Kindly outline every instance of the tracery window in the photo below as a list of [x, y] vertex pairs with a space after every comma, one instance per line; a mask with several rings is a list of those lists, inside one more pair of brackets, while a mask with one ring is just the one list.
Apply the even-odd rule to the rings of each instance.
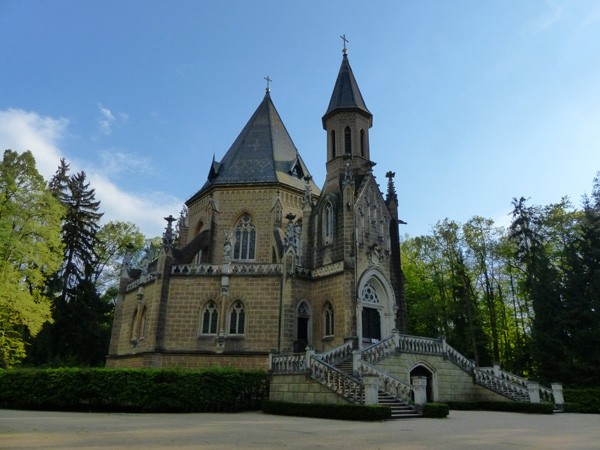
[[213, 301], [209, 301], [206, 305], [203, 311], [202, 315], [202, 319], [201, 334], [216, 334], [217, 332], [218, 312], [216, 303]]
[[237, 260], [250, 260], [255, 259], [256, 235], [256, 230], [251, 217], [249, 214], [245, 213], [240, 220], [235, 230], [235, 242], [233, 258]]
[[324, 313], [325, 336], [334, 336], [334, 315], [333, 308], [329, 302], [325, 304]]
[[234, 304], [231, 310], [230, 317], [230, 321], [229, 334], [244, 334], [245, 328], [245, 311], [244, 306], [242, 302], [238, 300]]
[[365, 302], [379, 304], [380, 302], [379, 296], [377, 292], [371, 283], [366, 283], [363, 288], [361, 293], [361, 297], [364, 303]]

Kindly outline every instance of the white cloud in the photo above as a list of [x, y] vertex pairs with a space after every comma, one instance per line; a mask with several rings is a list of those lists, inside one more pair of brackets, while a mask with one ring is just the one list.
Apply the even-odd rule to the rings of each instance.
[[154, 175], [156, 172], [151, 162], [148, 158], [131, 153], [124, 152], [119, 150], [103, 150], [100, 155], [102, 162], [102, 172], [106, 174], [139, 173], [146, 175]]
[[[148, 194], [127, 192], [94, 167], [90, 169], [91, 163], [71, 160], [60, 147], [61, 140], [67, 136], [68, 121], [63, 118], [54, 118], [22, 110], [9, 109], [0, 112], [0, 145], [4, 146], [3, 150], [9, 148], [20, 153], [30, 149], [36, 159], [38, 170], [48, 180], [55, 174], [61, 157], [64, 157], [71, 166], [72, 174], [83, 169], [86, 173], [91, 186], [96, 192], [96, 198], [101, 201], [101, 209], [104, 213], [103, 222], [114, 220], [128, 221], [137, 225], [149, 238], [161, 234], [166, 224], [163, 218], [171, 214], [177, 216], [183, 204], [181, 200], [161, 192], [155, 192]], [[143, 171], [151, 168], [150, 161], [123, 153], [115, 152], [112, 156], [117, 155], [115, 164], [128, 164], [129, 170]]]
[[0, 143], [4, 149], [11, 149], [20, 153], [27, 150], [32, 152], [36, 160], [38, 170], [47, 180], [55, 173], [62, 155], [59, 145], [60, 141], [66, 134], [68, 119], [41, 116], [36, 113], [15, 109], [0, 111]]
[[98, 103], [99, 113], [100, 111], [100, 117], [98, 121], [101, 133], [105, 135], [111, 135], [114, 129], [123, 125], [128, 124], [130, 119], [128, 114], [122, 112], [115, 115], [109, 108], [105, 106], [101, 103]]

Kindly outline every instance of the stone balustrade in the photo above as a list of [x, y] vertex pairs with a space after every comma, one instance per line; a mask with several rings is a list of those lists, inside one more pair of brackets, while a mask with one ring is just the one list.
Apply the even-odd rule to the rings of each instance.
[[482, 370], [478, 368], [473, 368], [473, 375], [475, 383], [487, 388], [515, 401], [530, 401], [530, 392], [528, 387], [512, 383], [485, 370]]
[[273, 374], [299, 374], [306, 373], [308, 367], [307, 362], [307, 358], [305, 354], [296, 354], [292, 355], [284, 355], [280, 356], [270, 355], [269, 367]]
[[353, 349], [352, 340], [345, 343], [326, 352], [321, 353], [316, 355], [318, 358], [332, 366], [333, 366], [346, 359], [351, 357], [353, 353]]
[[310, 369], [310, 373], [311, 377], [352, 403], [357, 404], [362, 404], [364, 400], [364, 393], [365, 395], [364, 385], [348, 376], [348, 375], [323, 361], [317, 358], [311, 358]]
[[399, 348], [401, 352], [412, 353], [420, 353], [436, 355], [443, 355], [443, 346], [441, 340], [437, 339], [404, 335], [399, 335]]
[[365, 361], [374, 364], [395, 353], [397, 346], [397, 342], [394, 336], [391, 336], [361, 351], [361, 358]]
[[379, 389], [400, 400], [408, 404], [414, 404], [413, 399], [414, 395], [412, 386], [393, 376], [362, 360], [359, 362], [359, 373], [361, 373], [364, 378], [365, 375], [372, 376], [377, 376], [379, 380]]

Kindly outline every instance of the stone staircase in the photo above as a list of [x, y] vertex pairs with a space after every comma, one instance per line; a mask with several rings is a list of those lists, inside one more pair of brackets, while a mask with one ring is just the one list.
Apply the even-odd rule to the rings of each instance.
[[[401, 401], [390, 394], [378, 389], [378, 404], [390, 407], [391, 411], [391, 419], [400, 419], [421, 417], [421, 415], [413, 406]], [[346, 358], [335, 365], [335, 367], [349, 376], [355, 378], [353, 370], [352, 358]]]

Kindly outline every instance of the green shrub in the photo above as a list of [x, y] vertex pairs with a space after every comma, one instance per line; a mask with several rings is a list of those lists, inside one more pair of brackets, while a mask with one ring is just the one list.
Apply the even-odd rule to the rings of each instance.
[[391, 418], [391, 408], [386, 406], [374, 405], [353, 405], [319, 404], [295, 403], [288, 402], [264, 400], [262, 404], [263, 412], [270, 414], [319, 418], [343, 420], [374, 421], [386, 420]]
[[0, 372], [0, 408], [84, 411], [165, 412], [237, 411], [247, 409], [259, 409], [268, 387], [267, 375], [263, 372], [218, 368], [198, 371], [171, 369], [109, 369], [87, 368], [64, 368], [60, 369], [14, 369]]
[[439, 403], [425, 403], [423, 411], [423, 417], [430, 418], [446, 418], [449, 414], [449, 408], [447, 404]]
[[569, 388], [563, 390], [564, 399], [566, 404], [577, 404], [577, 411], [567, 411], [567, 405], [565, 405], [565, 412], [576, 412], [585, 413], [600, 414], [600, 388]]
[[538, 414], [552, 414], [554, 409], [554, 405], [550, 403], [537, 403], [515, 402], [483, 401], [477, 402], [448, 402], [448, 405], [451, 410], [485, 410], [492, 411], [515, 412]]

